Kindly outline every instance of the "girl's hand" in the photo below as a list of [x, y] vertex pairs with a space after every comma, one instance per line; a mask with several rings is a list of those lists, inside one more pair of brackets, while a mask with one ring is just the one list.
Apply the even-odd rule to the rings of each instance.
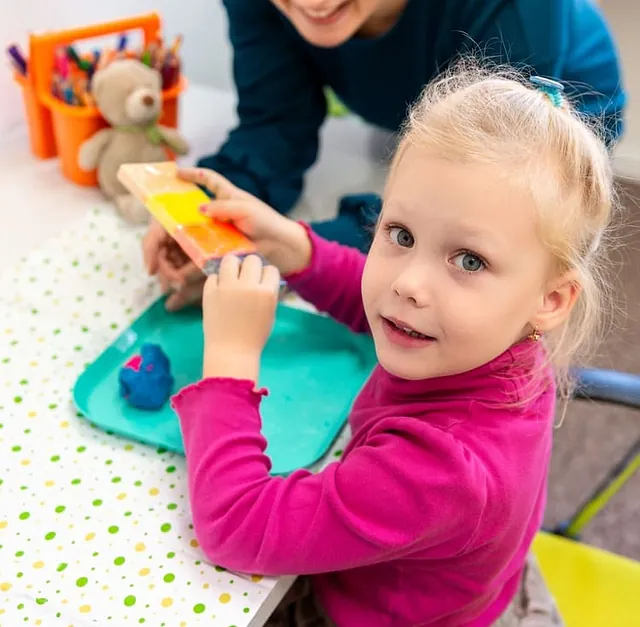
[[241, 261], [238, 257], [231, 255], [224, 258], [221, 262], [218, 274], [210, 276], [205, 283], [203, 299], [204, 353], [203, 377], [227, 377], [257, 381], [261, 354], [272, 330], [279, 293], [280, 277], [278, 270], [273, 266], [264, 266], [258, 255], [250, 255]]
[[220, 220], [230, 222], [254, 242], [259, 252], [268, 262], [276, 267], [283, 276], [304, 270], [309, 264], [311, 259], [311, 244], [304, 228], [298, 223], [287, 218], [250, 194], [242, 190], [217, 173], [212, 170], [200, 168], [188, 168], [178, 170], [178, 177], [205, 187], [216, 196], [202, 210], [205, 214]]

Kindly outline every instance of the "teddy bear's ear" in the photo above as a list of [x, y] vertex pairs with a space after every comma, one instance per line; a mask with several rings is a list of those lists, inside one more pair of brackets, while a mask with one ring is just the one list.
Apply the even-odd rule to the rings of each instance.
[[100, 100], [100, 96], [101, 88], [104, 82], [104, 70], [98, 70], [93, 76], [91, 80], [91, 94], [95, 100]]

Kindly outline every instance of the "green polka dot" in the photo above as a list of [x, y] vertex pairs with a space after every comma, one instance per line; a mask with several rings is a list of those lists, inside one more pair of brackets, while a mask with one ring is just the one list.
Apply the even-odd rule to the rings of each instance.
[[19, 515], [19, 519], [22, 520], [26, 520], [30, 517], [30, 513], [28, 512], [23, 512]]
[[215, 570], [218, 572], [226, 572], [226, 569], [222, 567], [218, 566], [215, 566]]
[[171, 524], [169, 523], [164, 523], [160, 528], [162, 532], [166, 533], [170, 531], [171, 529]]
[[118, 557], [114, 560], [114, 564], [117, 566], [120, 566], [125, 563], [125, 558], [123, 557]]
[[108, 532], [111, 534], [115, 534], [118, 533], [119, 529], [119, 527], [114, 525], [108, 528]]
[[79, 485], [81, 483], [81, 479], [77, 478], [71, 481], [72, 486], [73, 485]]
[[171, 552], [167, 553], [167, 558], [170, 559], [174, 558], [175, 557], [175, 553], [174, 552]]
[[45, 535], [45, 540], [49, 541], [55, 538], [56, 537], [56, 533], [54, 532], [50, 532]]
[[163, 579], [165, 583], [170, 583], [174, 581], [175, 579], [175, 575], [171, 573], [169, 573], [165, 575]]
[[55, 508], [55, 512], [59, 514], [64, 512], [66, 508], [65, 506], [61, 505], [60, 505]]
[[102, 505], [103, 501], [100, 499], [96, 499], [92, 502], [93, 506], [99, 507], [98, 506]]
[[49, 601], [45, 598], [36, 598], [36, 603], [39, 605], [43, 605]]
[[75, 450], [79, 453], [81, 453], [86, 451], [86, 446], [80, 446]]
[[59, 564], [56, 570], [58, 571], [56, 572], [61, 572], [65, 570], [66, 569], [68, 565], [66, 563], [63, 563]]
[[245, 608], [244, 607], [243, 612], [246, 614], [250, 613], [250, 608]]
[[84, 587], [87, 585], [88, 581], [89, 580], [85, 577], [81, 577], [76, 580], [76, 586], [79, 587]]
[[22, 557], [24, 555], [24, 551], [17, 551], [15, 554], [16, 557]]
[[23, 386], [24, 386], [28, 384], [28, 380], [24, 379], [23, 379], [18, 383]]
[[48, 408], [52, 410], [54, 410], [59, 406], [55, 403], [50, 403], [52, 404], [49, 404]]
[[18, 396], [14, 397], [14, 401], [17, 405], [18, 404], [22, 403], [23, 400], [21, 396]]
[[176, 467], [172, 465], [166, 468], [166, 472], [168, 473], [172, 473], [176, 471]]
[[124, 600], [124, 605], [128, 607], [132, 607], [136, 602], [136, 597], [132, 595], [128, 595]]
[[105, 459], [105, 464], [108, 465], [109, 465], [113, 464], [113, 460], [109, 459], [107, 459], [106, 461]]
[[60, 456], [59, 455], [55, 455], [50, 458], [51, 463], [52, 462], [58, 462], [60, 460]]
[[167, 506], [167, 509], [172, 510], [174, 510], [178, 508], [177, 504], [173, 503], [172, 503]]
[[13, 453], [14, 452], [20, 452], [22, 449], [22, 447], [18, 445], [14, 446], [12, 448]]
[[134, 486], [139, 487], [143, 486], [142, 485], [142, 481], [138, 480], [134, 483]]
[[198, 604], [196, 604], [193, 609], [194, 613], [199, 614], [203, 613], [205, 610], [206, 609], [204, 604], [200, 603]]
[[111, 481], [115, 484], [121, 482], [121, 477], [116, 476], [118, 477], [113, 477]]

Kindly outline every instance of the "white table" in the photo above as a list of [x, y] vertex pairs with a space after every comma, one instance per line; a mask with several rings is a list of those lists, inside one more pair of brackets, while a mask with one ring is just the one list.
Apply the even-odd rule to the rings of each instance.
[[[124, 225], [94, 189], [78, 188], [61, 177], [58, 161], [36, 162], [29, 152], [25, 133], [20, 131], [0, 142], [0, 188], [4, 195], [0, 216], [0, 482], [0, 625], [61, 625], [65, 626], [144, 624], [172, 627], [198, 625], [253, 627], [263, 624], [291, 584], [293, 578], [269, 579], [227, 573], [204, 561], [191, 529], [184, 458], [104, 434], [76, 415], [69, 392], [82, 369], [158, 296], [157, 286], [143, 273], [139, 244], [141, 232]], [[370, 158], [371, 136], [356, 119], [332, 120], [324, 129], [322, 158], [309, 177], [306, 201], [297, 209], [312, 218], [331, 214], [341, 194], [381, 189], [382, 177]], [[193, 86], [184, 96], [181, 127], [195, 150], [186, 162], [217, 147], [234, 121], [232, 95]], [[329, 455], [333, 456], [343, 443], [339, 441]]]

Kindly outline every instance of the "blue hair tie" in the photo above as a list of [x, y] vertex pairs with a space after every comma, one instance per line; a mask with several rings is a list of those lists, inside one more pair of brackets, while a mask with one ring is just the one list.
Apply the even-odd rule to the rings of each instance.
[[529, 80], [536, 88], [547, 96], [554, 106], [561, 107], [564, 101], [563, 97], [564, 87], [560, 82], [547, 78], [536, 76], [531, 76]]

